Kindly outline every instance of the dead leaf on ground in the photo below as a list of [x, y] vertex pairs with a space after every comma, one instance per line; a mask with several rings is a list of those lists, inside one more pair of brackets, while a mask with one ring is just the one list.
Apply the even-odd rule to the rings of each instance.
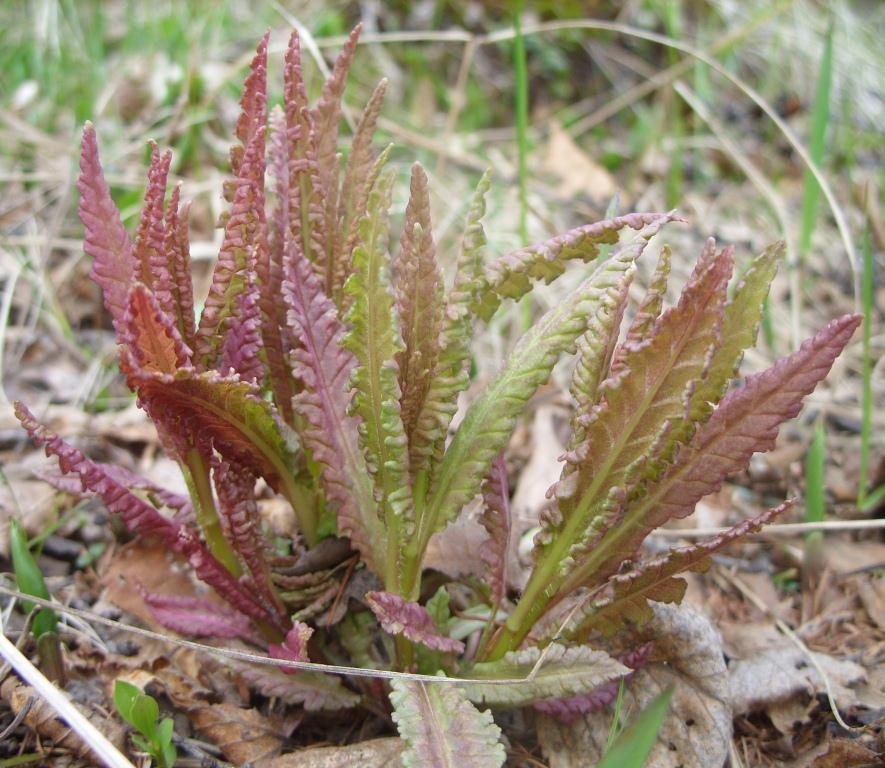
[[401, 739], [394, 737], [386, 737], [374, 739], [345, 747], [328, 747], [307, 749], [259, 762], [255, 768], [350, 768], [355, 765], [364, 768], [385, 768], [399, 764], [399, 757], [405, 745]]
[[846, 739], [835, 739], [826, 746], [826, 752], [817, 756], [811, 764], [810, 768], [871, 768], [882, 765], [883, 754], [875, 752], [860, 743]]
[[[654, 603], [655, 615], [642, 633], [642, 639], [654, 641], [654, 661], [637, 671], [625, 686], [623, 708], [628, 722], [661, 692], [670, 686], [674, 688], [669, 711], [646, 765], [650, 768], [707, 768], [723, 765], [732, 733], [732, 716], [728, 693], [728, 678], [720, 639], [714, 627], [702, 614], [688, 608]], [[609, 708], [567, 726], [548, 716], [538, 717], [538, 737], [551, 768], [582, 768], [600, 761], [608, 739], [612, 716]]]
[[[31, 702], [30, 708], [24, 718], [24, 723], [42, 737], [53, 742], [56, 747], [68, 750], [77, 756], [86, 759], [94, 759], [94, 753], [58, 714], [54, 707], [50, 704], [33, 688], [23, 683], [17, 677], [10, 675], [0, 687], [0, 696], [7, 703], [14, 714], [18, 714]], [[122, 725], [114, 719], [77, 704], [77, 708], [116, 746], [122, 750], [124, 740], [124, 731]]]
[[[106, 588], [102, 597], [124, 611], [139, 618], [147, 625], [153, 627], [159, 626], [135, 586], [139, 582], [149, 593], [196, 596], [195, 585], [188, 573], [167, 547], [158, 542], [136, 540], [115, 551], [110, 561], [99, 574], [100, 582]], [[199, 596], [212, 597], [211, 593]]]
[[880, 629], [885, 630], [885, 579], [881, 578], [868, 579], [864, 578], [858, 578], [853, 580], [862, 604], [873, 623]]
[[228, 704], [218, 704], [193, 709], [188, 715], [195, 729], [199, 731], [222, 751], [226, 759], [237, 765], [275, 758], [279, 753], [284, 741], [282, 723], [276, 718], [270, 718], [262, 714], [256, 709], [241, 708]]
[[618, 187], [609, 171], [590, 157], [556, 121], [550, 121], [549, 126], [549, 134], [543, 168], [557, 179], [556, 191], [560, 196], [571, 199], [577, 195], [588, 196], [597, 201], [608, 200], [616, 193]]
[[824, 561], [824, 567], [838, 575], [856, 572], [863, 570], [885, 567], [885, 544], [877, 541], [853, 541], [843, 538], [829, 537], [822, 553]]
[[[825, 691], [823, 680], [804, 651], [796, 646], [787, 638], [780, 638], [778, 642], [743, 658], [735, 659], [729, 663], [730, 690], [735, 714], [741, 714], [760, 709], [766, 709], [767, 705], [802, 695], [812, 697]], [[824, 653], [813, 652], [813, 656], [826, 675], [837, 704], [843, 707], [851, 705], [855, 698], [852, 688], [865, 680], [866, 674], [863, 668], [851, 661], [837, 659]]]

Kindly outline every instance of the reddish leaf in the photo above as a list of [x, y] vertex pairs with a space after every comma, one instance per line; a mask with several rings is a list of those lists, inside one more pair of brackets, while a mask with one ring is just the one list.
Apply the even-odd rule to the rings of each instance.
[[44, 446], [47, 455], [56, 455], [62, 472], [79, 475], [83, 488], [97, 493], [111, 512], [119, 515], [131, 532], [144, 536], [156, 535], [174, 547], [181, 529], [180, 524], [163, 516], [152, 506], [141, 500], [102, 468], [85, 457], [82, 452], [67, 443], [39, 422], [21, 402], [15, 402], [16, 416], [38, 446]]
[[250, 618], [223, 604], [196, 597], [180, 595], [162, 595], [148, 592], [140, 587], [139, 592], [156, 620], [165, 627], [181, 634], [200, 637], [237, 638], [254, 643], [261, 643], [260, 637], [255, 631]]
[[409, 602], [397, 595], [387, 592], [378, 591], [366, 593], [365, 600], [375, 615], [384, 631], [392, 635], [402, 635], [411, 641], [419, 643], [433, 650], [460, 654], [464, 651], [465, 645], [460, 641], [441, 635], [432, 618], [424, 607], [416, 603]]
[[136, 262], [132, 252], [132, 244], [122, 223], [118, 209], [112, 200], [100, 163], [96, 137], [93, 125], [87, 122], [83, 132], [78, 188], [80, 193], [79, 215], [85, 229], [84, 251], [93, 258], [91, 277], [102, 289], [105, 306], [111, 314], [116, 329], [122, 321], [126, 308], [126, 298], [135, 275]]

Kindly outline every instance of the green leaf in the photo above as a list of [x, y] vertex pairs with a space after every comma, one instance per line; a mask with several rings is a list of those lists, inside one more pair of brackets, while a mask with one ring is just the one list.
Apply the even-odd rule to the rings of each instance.
[[402, 418], [409, 445], [409, 465], [413, 476], [419, 467], [426, 469], [429, 465], [431, 448], [438, 432], [436, 420], [427, 411], [427, 401], [432, 389], [435, 371], [440, 352], [440, 331], [442, 327], [444, 310], [443, 281], [437, 259], [432, 235], [427, 177], [420, 165], [416, 162], [412, 167], [410, 199], [407, 206], [400, 251], [395, 266], [395, 283], [398, 313], [400, 318], [404, 347], [398, 355]]
[[114, 703], [121, 716], [131, 725], [149, 740], [153, 740], [155, 736], [159, 714], [159, 706], [154, 698], [144, 693], [137, 686], [122, 680], [116, 680], [114, 691]]
[[553, 643], [542, 649], [535, 646], [507, 653], [501, 660], [478, 663], [463, 673], [468, 677], [489, 680], [532, 678], [519, 685], [484, 685], [480, 683], [465, 683], [461, 687], [471, 701], [494, 706], [518, 707], [527, 705], [539, 699], [563, 698], [586, 693], [608, 682], [629, 674], [630, 670], [603, 651], [584, 646], [568, 647]]
[[752, 262], [725, 308], [720, 333], [720, 342], [713, 351], [705, 377], [700, 381], [692, 394], [689, 416], [692, 421], [705, 421], [712, 410], [714, 404], [720, 401], [729, 382], [736, 376], [744, 351], [755, 345], [764, 305], [772, 281], [785, 251], [785, 245], [782, 240], [769, 246]]
[[499, 742], [500, 732], [489, 711], [478, 711], [465, 697], [463, 692], [453, 685], [394, 680], [391, 687], [390, 700], [394, 710], [393, 717], [400, 735], [408, 744], [401, 758], [404, 768], [496, 768], [503, 765], [506, 757], [503, 745]]
[[[490, 175], [487, 171], [481, 178], [469, 205], [466, 224], [457, 265], [454, 286], [447, 296], [439, 339], [438, 363], [431, 379], [428, 391], [417, 419], [417, 430], [411, 435], [410, 452], [420, 458], [420, 465], [413, 468], [425, 475], [432, 471], [442, 455], [449, 426], [457, 408], [458, 395], [469, 383], [468, 370], [472, 324], [469, 307], [474, 295], [475, 284], [482, 272], [482, 260], [486, 239], [481, 220], [485, 212], [485, 197], [490, 185]], [[416, 504], [423, 504], [423, 500], [416, 477]]]
[[174, 721], [170, 718], [164, 718], [159, 725], [156, 732], [156, 739], [159, 745], [164, 746], [172, 744], [172, 737], [174, 729]]
[[574, 352], [576, 339], [586, 330], [587, 318], [600, 300], [613, 286], [617, 286], [646, 246], [653, 231], [636, 236], [634, 241], [596, 269], [567, 299], [551, 309], [521, 338], [508, 358], [506, 366], [470, 406], [434, 477], [433, 492], [426, 515], [419, 521], [418, 552], [422, 552], [431, 534], [447, 525], [479, 491], [481, 483], [497, 453], [506, 445], [518, 417], [537, 388], [547, 380], [554, 365], [563, 352]]
[[[213, 371], [198, 373], [192, 368], [182, 368], [171, 374], [140, 370], [133, 371], [130, 378], [150, 416], [165, 428], [170, 435], [195, 440], [194, 445], [211, 437], [215, 448], [225, 459], [243, 464], [256, 474], [265, 478], [270, 486], [287, 497], [298, 515], [301, 511], [298, 501], [300, 492], [294, 479], [297, 452], [297, 437], [282, 421], [275, 408], [262, 398], [257, 387], [236, 377], [225, 377]], [[310, 523], [299, 520], [304, 526]]]
[[131, 683], [121, 680], [116, 680], [113, 695], [115, 707], [124, 719], [131, 723], [129, 716], [134, 703], [137, 696], [141, 695], [141, 689]]
[[[41, 570], [29, 547], [27, 536], [19, 521], [12, 517], [9, 522], [10, 540], [10, 551], [17, 587], [22, 592], [46, 600], [51, 599]], [[33, 636], [38, 639], [44, 634], [56, 631], [57, 615], [52, 608], [41, 608], [35, 616], [32, 625]], [[22, 602], [22, 609], [30, 613], [35, 607], [33, 603]]]
[[350, 412], [360, 417], [359, 433], [368, 468], [374, 479], [376, 499], [382, 504], [393, 562], [387, 565], [392, 569], [400, 552], [401, 531], [407, 535], [412, 522], [412, 503], [408, 463], [407, 443], [400, 411], [400, 392], [396, 356], [404, 349], [387, 271], [387, 217], [394, 174], [387, 174], [370, 193], [367, 214], [360, 222], [360, 243], [353, 251], [353, 271], [345, 286], [345, 292], [353, 300], [347, 318], [351, 327], [342, 344], [355, 356], [358, 362], [349, 382], [354, 389]]
[[579, 227], [549, 240], [527, 247], [500, 257], [487, 266], [474, 289], [471, 311], [484, 320], [489, 320], [505, 298], [518, 299], [532, 290], [532, 280], [542, 280], [549, 285], [564, 272], [568, 261], [579, 260], [588, 263], [597, 258], [601, 245], [618, 243], [620, 230], [629, 227], [638, 231], [655, 224], [659, 225], [670, 218], [669, 214], [651, 213], [636, 213]]
[[159, 707], [156, 700], [152, 697], [144, 693], [140, 693], [135, 698], [129, 711], [129, 722], [150, 740], [153, 741], [155, 737], [159, 712]]
[[618, 737], [599, 763], [598, 768], [642, 768], [657, 739], [657, 736], [668, 710], [669, 702], [673, 692], [671, 688], [666, 690], [653, 700]]

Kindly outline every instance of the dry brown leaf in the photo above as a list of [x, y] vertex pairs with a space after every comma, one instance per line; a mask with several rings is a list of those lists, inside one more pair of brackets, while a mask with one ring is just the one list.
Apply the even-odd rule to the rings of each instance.
[[835, 739], [828, 745], [826, 753], [818, 756], [811, 765], [811, 768], [855, 768], [881, 766], [884, 755], [876, 753], [860, 743], [846, 739]]
[[278, 756], [283, 744], [282, 723], [276, 718], [270, 718], [262, 714], [256, 709], [241, 708], [228, 704], [217, 704], [193, 709], [187, 714], [195, 729], [203, 733], [208, 740], [219, 747], [227, 759], [237, 765], [270, 759]]
[[[741, 714], [758, 709], [765, 709], [768, 704], [783, 701], [798, 695], [813, 696], [825, 690], [823, 681], [805, 652], [785, 638], [781, 638], [778, 644], [756, 652], [746, 658], [733, 660], [729, 664], [730, 687], [733, 707], [736, 714]], [[814, 652], [813, 656], [828, 678], [834, 698], [839, 706], [849, 706], [854, 700], [854, 695], [850, 688], [863, 682], [866, 677], [865, 669], [850, 661], [840, 660], [826, 654]]]
[[344, 747], [328, 747], [307, 749], [259, 762], [254, 768], [350, 768], [355, 765], [364, 768], [387, 768], [391, 766], [399, 765], [399, 757], [404, 747], [404, 742], [395, 736], [375, 739]]
[[880, 629], [885, 630], [885, 578], [856, 578], [854, 583], [861, 601], [869, 617]]
[[826, 545], [823, 550], [824, 567], [836, 574], [854, 573], [858, 571], [885, 567], [885, 544], [874, 540], [852, 541], [847, 539], [832, 537], [828, 537]]
[[[706, 768], [723, 765], [732, 733], [732, 717], [728, 694], [728, 678], [720, 639], [715, 629], [703, 615], [685, 607], [653, 604], [655, 615], [642, 634], [644, 639], [653, 640], [655, 661], [637, 671], [625, 687], [622, 707], [628, 721], [649, 704], [655, 696], [670, 686], [674, 688], [669, 711], [646, 765], [650, 768]], [[539, 740], [551, 768], [582, 768], [600, 761], [608, 738], [612, 715], [609, 710], [603, 710], [567, 726], [548, 716], [538, 717]]]
[[[78, 757], [85, 759], [94, 759], [94, 753], [69, 726], [66, 722], [60, 719], [55, 709], [33, 688], [23, 683], [17, 677], [10, 675], [0, 687], [0, 696], [7, 703], [14, 714], [18, 714], [31, 702], [30, 708], [24, 718], [24, 723], [43, 738], [51, 741], [57, 747], [68, 750]], [[75, 702], [78, 709], [119, 749], [123, 749], [124, 739], [124, 730], [121, 724], [112, 718], [106, 717]]]
[[600, 165], [578, 146], [567, 132], [555, 120], [549, 123], [549, 137], [547, 145], [547, 152], [544, 162], [544, 169], [556, 177], [558, 183], [556, 189], [558, 194], [566, 198], [572, 198], [577, 195], [588, 196], [596, 200], [608, 200], [618, 191], [614, 179], [607, 169]]
[[[159, 627], [134, 585], [139, 582], [148, 592], [155, 593], [192, 596], [196, 594], [194, 581], [169, 549], [157, 541], [136, 540], [117, 550], [110, 561], [98, 576], [105, 589], [102, 597], [126, 612], [139, 618], [147, 625], [153, 627]], [[215, 595], [210, 594], [199, 596], [210, 598]]]
[[451, 578], [470, 576], [481, 577], [486, 569], [481, 557], [481, 545], [488, 535], [478, 520], [480, 509], [479, 499], [476, 499], [466, 507], [458, 518], [430, 539], [425, 560], [426, 567], [438, 570]]

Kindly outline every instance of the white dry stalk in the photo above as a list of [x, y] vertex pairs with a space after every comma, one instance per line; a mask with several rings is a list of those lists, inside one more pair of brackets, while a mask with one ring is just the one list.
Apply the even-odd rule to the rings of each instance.
[[76, 732], [84, 743], [90, 747], [103, 764], [111, 768], [134, 768], [136, 767], [82, 714], [69, 699], [28, 660], [4, 634], [0, 623], [0, 653], [21, 678], [37, 691], [52, 707], [58, 715], [62, 719]]

